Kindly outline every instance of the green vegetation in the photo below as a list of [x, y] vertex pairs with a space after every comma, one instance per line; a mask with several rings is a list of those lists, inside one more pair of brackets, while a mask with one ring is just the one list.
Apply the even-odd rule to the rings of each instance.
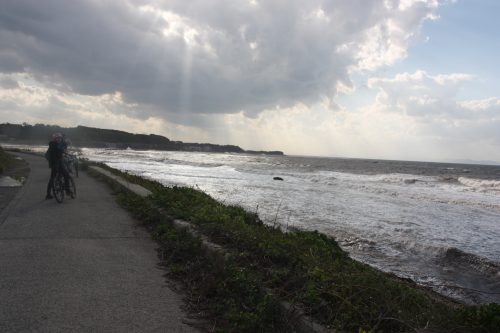
[[[464, 306], [445, 301], [439, 297], [353, 260], [340, 248], [333, 238], [318, 233], [295, 230], [284, 232], [279, 228], [263, 224], [256, 215], [245, 211], [240, 207], [222, 204], [204, 193], [193, 188], [165, 187], [159, 183], [111, 170], [132, 182], [140, 184], [153, 192], [152, 196], [144, 199], [122, 191], [118, 194], [119, 202], [130, 211], [151, 230], [154, 237], [161, 245], [161, 257], [171, 276], [182, 282], [187, 292], [192, 312], [210, 321], [209, 328], [214, 331], [229, 332], [290, 332], [294, 323], [288, 321], [278, 305], [284, 301], [294, 305], [323, 325], [335, 331], [362, 332], [500, 332], [500, 304], [491, 304], [478, 307]], [[173, 227], [172, 219], [182, 219], [190, 222], [198, 233], [212, 242], [223, 246], [226, 251], [222, 259], [202, 251], [200, 238], [185, 230]], [[157, 208], [163, 209], [168, 214], [161, 214]]]
[[0, 147], [0, 174], [4, 173], [5, 170], [12, 164], [13, 160], [13, 158], [9, 154], [4, 151], [2, 147]]

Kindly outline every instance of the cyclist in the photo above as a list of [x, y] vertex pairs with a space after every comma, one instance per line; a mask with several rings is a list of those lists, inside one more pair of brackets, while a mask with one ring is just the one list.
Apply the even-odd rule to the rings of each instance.
[[52, 199], [53, 182], [57, 172], [61, 172], [64, 178], [66, 192], [69, 196], [69, 186], [68, 173], [66, 169], [63, 165], [63, 153], [67, 146], [61, 133], [55, 133], [52, 135], [52, 139], [49, 143], [49, 147], [47, 151], [46, 156], [49, 162], [49, 168], [51, 169], [51, 173], [49, 181], [47, 186], [47, 190], [46, 199]]

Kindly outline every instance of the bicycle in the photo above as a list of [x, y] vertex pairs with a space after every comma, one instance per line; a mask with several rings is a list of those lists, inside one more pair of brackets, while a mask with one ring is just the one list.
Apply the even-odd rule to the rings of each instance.
[[75, 183], [72, 177], [68, 173], [68, 187], [66, 188], [63, 174], [59, 169], [53, 181], [53, 185], [52, 189], [54, 197], [58, 203], [62, 203], [65, 196], [65, 191], [72, 199], [76, 198], [76, 188]]
[[64, 163], [67, 171], [72, 174], [74, 173], [77, 178], [79, 177], [78, 170], [79, 172], [78, 163], [78, 159], [75, 155], [67, 153], [64, 153], [63, 158]]

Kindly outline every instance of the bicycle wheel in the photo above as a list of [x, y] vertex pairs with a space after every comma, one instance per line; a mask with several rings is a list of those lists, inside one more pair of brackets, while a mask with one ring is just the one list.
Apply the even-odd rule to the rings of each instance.
[[68, 182], [69, 180], [69, 186], [70, 196], [73, 200], [76, 196], [76, 186], [74, 181], [72, 177], [69, 177]]
[[53, 182], [53, 193], [54, 197], [58, 203], [62, 203], [64, 199], [64, 182], [61, 176], [59, 175], [57, 176], [56, 176]]

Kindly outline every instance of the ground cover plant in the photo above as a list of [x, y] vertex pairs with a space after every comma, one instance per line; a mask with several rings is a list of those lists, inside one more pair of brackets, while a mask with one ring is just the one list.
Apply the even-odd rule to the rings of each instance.
[[29, 173], [29, 165], [23, 160], [10, 153], [15, 152], [21, 152], [17, 149], [5, 149], [0, 146], [0, 175], [4, 176], [8, 176], [20, 182], [20, 183], [24, 183]]
[[5, 152], [5, 151], [1, 146], [0, 149], [0, 174], [1, 174], [6, 170], [8, 166], [10, 166], [13, 160], [12, 156]]
[[[293, 330], [293, 323], [288, 322], [279, 305], [283, 301], [295, 305], [318, 322], [334, 331], [367, 332], [500, 332], [500, 305], [466, 306], [444, 300], [407, 282], [397, 279], [351, 259], [331, 237], [315, 232], [296, 230], [283, 231], [279, 227], [263, 224], [256, 214], [248, 212], [240, 207], [222, 204], [197, 189], [181, 187], [165, 187], [156, 182], [112, 170], [132, 182], [140, 184], [152, 191], [153, 195], [147, 198], [140, 198], [125, 192], [118, 194], [119, 202], [150, 228], [154, 237], [161, 245], [160, 255], [171, 275], [183, 282], [188, 294], [192, 312], [210, 320], [209, 330], [235, 332], [287, 332]], [[224, 247], [225, 252], [222, 261], [202, 251], [200, 238], [184, 229], [174, 228], [171, 221], [176, 218], [185, 220], [194, 225], [199, 234]], [[160, 214], [159, 207], [168, 214]]]

